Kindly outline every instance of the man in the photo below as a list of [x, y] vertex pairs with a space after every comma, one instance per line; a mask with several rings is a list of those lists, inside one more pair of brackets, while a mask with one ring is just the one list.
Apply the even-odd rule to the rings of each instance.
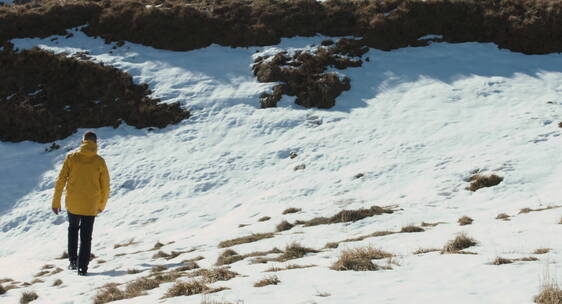
[[[95, 133], [90, 131], [85, 133], [80, 147], [77, 151], [69, 153], [66, 157], [56, 183], [52, 206], [52, 211], [58, 215], [61, 209], [61, 200], [62, 192], [66, 185], [65, 206], [67, 210], [69, 223], [68, 232], [68, 255], [70, 263], [69, 269], [78, 270], [78, 275], [86, 276], [91, 252], [91, 241], [95, 216], [104, 210], [109, 196], [109, 174], [104, 159], [97, 154], [97, 137]], [[80, 250], [77, 256], [78, 236], [80, 231]]]

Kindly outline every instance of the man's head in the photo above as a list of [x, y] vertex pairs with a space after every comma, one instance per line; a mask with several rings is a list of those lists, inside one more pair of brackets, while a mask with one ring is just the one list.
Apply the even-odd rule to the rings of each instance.
[[90, 141], [97, 142], [97, 136], [93, 131], [89, 131], [84, 134], [83, 139], [84, 141], [88, 140]]

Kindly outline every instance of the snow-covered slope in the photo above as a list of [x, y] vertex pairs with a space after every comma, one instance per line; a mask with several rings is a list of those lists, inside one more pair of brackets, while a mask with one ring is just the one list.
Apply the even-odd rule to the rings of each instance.
[[[88, 303], [102, 284], [127, 282], [144, 275], [153, 265], [177, 266], [181, 260], [201, 255], [206, 258], [198, 263], [203, 267], [212, 267], [222, 249], [217, 248], [218, 242], [254, 233], [271, 232], [281, 220], [306, 220], [318, 216], [330, 216], [344, 209], [398, 204], [399, 212], [367, 218], [353, 223], [293, 228], [268, 239], [232, 247], [240, 254], [283, 247], [294, 241], [319, 250], [327, 243], [383, 230], [399, 231], [402, 226], [424, 222], [446, 222], [421, 233], [392, 235], [341, 244], [337, 249], [326, 249], [289, 263], [318, 265], [314, 267], [278, 272], [280, 284], [256, 289], [253, 284], [267, 274], [261, 271], [280, 263], [250, 264], [248, 259], [230, 265], [242, 276], [212, 285], [231, 288], [207, 297], [249, 303], [531, 303], [545, 269], [561, 274], [562, 241], [561, 208], [518, 215], [520, 209], [562, 205], [561, 129], [557, 126], [562, 119], [562, 54], [529, 56], [496, 49], [495, 45], [474, 43], [452, 44], [438, 43], [422, 48], [409, 48], [386, 52], [371, 49], [363, 66], [338, 72], [350, 76], [352, 89], [340, 96], [333, 110], [301, 109], [288, 97], [275, 109], [260, 110], [258, 96], [271, 85], [258, 83], [250, 72], [251, 59], [274, 48], [228, 48], [216, 46], [189, 52], [162, 51], [129, 43], [117, 48], [75, 31], [73, 38], [13, 40], [18, 49], [37, 46], [57, 52], [87, 51], [93, 59], [119, 68], [133, 75], [136, 81], [148, 83], [156, 96], [166, 102], [178, 101], [194, 114], [180, 124], [160, 130], [136, 129], [126, 126], [98, 129], [100, 152], [110, 168], [112, 192], [107, 210], [95, 220], [93, 253], [107, 263], [92, 262], [89, 277], [79, 277], [65, 270], [29, 287], [11, 290], [0, 296], [1, 303], [15, 303], [24, 290], [35, 290], [39, 296], [37, 303]], [[32, 143], [0, 143], [0, 276], [29, 282], [45, 263], [65, 268], [67, 261], [54, 259], [66, 248], [66, 216], [54, 216], [49, 209], [54, 183], [66, 151], [78, 147], [80, 132], [60, 142], [61, 150], [43, 152], [47, 145]], [[396, 254], [394, 269], [370, 272], [336, 271], [328, 269], [343, 249], [370, 245]], [[440, 248], [461, 231], [478, 240], [479, 246], [470, 248], [476, 255], [413, 254], [418, 248]], [[166, 283], [144, 296], [123, 301], [133, 303], [201, 303], [201, 295], [158, 300], [173, 283]], [[465, 190], [467, 179], [476, 171], [505, 177], [501, 185], [472, 192]], [[153, 252], [130, 253], [151, 248], [157, 241], [174, 243], [163, 247], [164, 251], [197, 249], [171, 260], [152, 259]], [[275, 49], [308, 48], [319, 44], [323, 37], [285, 39]], [[497, 266], [489, 263], [497, 257], [539, 257], [534, 261]], [[474, 224], [460, 227], [455, 221], [464, 214], [474, 219]], [[116, 249], [112, 246], [134, 238], [138, 244]], [[509, 222], [494, 219], [500, 212], [514, 216]], [[301, 213], [281, 215], [289, 207], [302, 208]], [[532, 255], [537, 248], [552, 248], [546, 255]], [[61, 287], [50, 287], [56, 278], [64, 281]], [[139, 274], [126, 274], [132, 268], [146, 271]], [[271, 221], [258, 222], [262, 216], [271, 216]], [[305, 170], [293, 170], [302, 163]]]

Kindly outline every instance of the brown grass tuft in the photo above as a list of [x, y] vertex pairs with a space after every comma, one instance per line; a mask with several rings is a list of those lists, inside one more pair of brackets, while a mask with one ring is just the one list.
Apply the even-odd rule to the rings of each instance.
[[137, 274], [141, 272], [142, 272], [142, 270], [136, 269], [128, 269], [127, 272], [127, 274]]
[[400, 231], [402, 233], [409, 233], [422, 232], [426, 231], [422, 228], [414, 225], [407, 225], [409, 226], [402, 227]]
[[546, 207], [534, 209], [528, 208], [524, 208], [520, 210], [519, 214], [526, 214], [532, 212], [536, 212], [553, 209], [562, 207], [560, 206], [548, 206]]
[[421, 224], [422, 227], [434, 227], [441, 224], [445, 224], [445, 222], [437, 222], [433, 223], [423, 222]]
[[547, 281], [542, 283], [540, 293], [534, 298], [534, 302], [538, 304], [558, 304], [562, 303], [562, 290], [555, 281]]
[[219, 256], [215, 264], [215, 265], [219, 266], [231, 264], [244, 259], [244, 257], [240, 255], [235, 251], [231, 249], [227, 249]]
[[512, 259], [505, 258], [499, 257], [498, 257], [492, 261], [491, 264], [496, 265], [500, 265], [513, 263], [515, 261]]
[[162, 243], [158, 241], [157, 241], [151, 250], [157, 250], [164, 246], [166, 245]]
[[195, 280], [194, 281], [184, 282], [178, 282], [173, 285], [166, 293], [163, 298], [175, 297], [180, 296], [189, 296], [206, 292], [211, 289], [203, 282]]
[[156, 288], [158, 288], [160, 284], [159, 280], [152, 278], [140, 278], [128, 283], [126, 286], [126, 293], [131, 296], [134, 295], [140, 295], [144, 292], [142, 291], [150, 290]]
[[508, 214], [504, 213], [501, 213], [497, 215], [496, 218], [497, 219], [506, 221], [510, 220], [510, 216]]
[[302, 209], [300, 208], [296, 208], [290, 207], [292, 208], [289, 208], [283, 211], [282, 214], [284, 215], [288, 214], [295, 213], [302, 211]]
[[218, 246], [220, 248], [224, 248], [231, 247], [236, 245], [254, 242], [264, 239], [275, 237], [273, 233], [260, 233], [258, 234], [251, 234], [251, 235], [233, 239], [225, 241], [220, 242]]
[[161, 265], [156, 265], [151, 268], [152, 273], [153, 272], [161, 272], [166, 270], [167, 268], [167, 266]]
[[34, 277], [39, 277], [47, 274], [51, 272], [49, 271], [40, 271], [40, 272], [34, 275]]
[[281, 282], [277, 276], [273, 275], [274, 276], [269, 276], [259, 281], [254, 284], [254, 287], [263, 287], [269, 285], [276, 285], [280, 283]]
[[303, 257], [308, 253], [316, 253], [320, 251], [317, 251], [317, 250], [301, 246], [298, 242], [293, 242], [286, 247], [283, 253], [280, 257], [275, 260], [280, 261], [286, 261], [294, 259], [302, 258]]
[[292, 229], [295, 225], [288, 222], [289, 221], [284, 220], [276, 226], [276, 231], [279, 232], [280, 232]]
[[479, 174], [475, 174], [469, 178], [470, 186], [465, 189], [475, 192], [473, 191], [476, 191], [482, 188], [495, 186], [502, 182], [504, 178], [494, 174], [487, 176]]
[[65, 251], [61, 254], [62, 255], [55, 259], [68, 259], [69, 257], [67, 251]]
[[239, 275], [238, 273], [232, 271], [227, 268], [223, 267], [224, 268], [215, 268], [210, 270], [208, 269], [200, 269], [190, 274], [191, 277], [196, 277], [201, 276], [203, 277], [203, 281], [210, 284], [219, 281], [227, 281]]
[[331, 217], [319, 217], [306, 221], [297, 221], [296, 224], [301, 224], [305, 226], [312, 226], [328, 224], [350, 222], [354, 222], [365, 218], [383, 214], [388, 213], [392, 213], [395, 211], [390, 207], [385, 207], [373, 206], [368, 209], [343, 210]]
[[177, 268], [176, 267], [176, 271], [188, 271], [200, 268], [200, 266], [195, 262], [188, 262], [183, 264], [186, 264]]
[[63, 281], [60, 279], [55, 280], [52, 285], [53, 286], [58, 286], [62, 285]]
[[265, 216], [263, 217], [258, 220], [259, 222], [263, 222], [267, 221], [271, 219], [271, 217], [267, 216]]
[[468, 237], [465, 233], [459, 233], [455, 239], [451, 240], [446, 244], [442, 250], [442, 253], [459, 253], [461, 250], [477, 245], [477, 241], [472, 238]]
[[442, 250], [441, 249], [435, 248], [421, 248], [417, 250], [413, 253], [417, 255], [422, 254], [433, 252], [437, 252]]
[[372, 233], [353, 238], [349, 238], [341, 241], [335, 242], [330, 242], [325, 245], [325, 248], [336, 248], [338, 247], [340, 243], [346, 242], [350, 242], [361, 241], [368, 238], [375, 237], [380, 237], [388, 235], [394, 234], [397, 232], [389, 231], [377, 231]]
[[51, 264], [47, 264], [43, 266], [42, 267], [41, 269], [43, 270], [55, 268], [55, 265]]
[[393, 256], [393, 254], [369, 246], [367, 247], [343, 250], [341, 253], [339, 258], [330, 268], [334, 270], [343, 271], [351, 270], [356, 271], [375, 271], [381, 269], [381, 267], [371, 262], [374, 259], [380, 259], [389, 258]]
[[20, 298], [20, 304], [26, 304], [31, 302], [39, 298], [39, 297], [36, 292], [31, 291], [31, 292], [23, 292]]
[[534, 254], [545, 254], [549, 252], [550, 252], [551, 249], [549, 248], [538, 248], [540, 249], [536, 249], [533, 253]]
[[291, 264], [284, 267], [271, 267], [263, 271], [266, 272], [275, 272], [287, 270], [298, 269], [308, 268], [312, 267], [316, 267], [318, 265], [309, 264], [311, 265], [305, 265]]
[[138, 242], [136, 242], [135, 243], [134, 238], [131, 238], [128, 242], [119, 244], [115, 244], [114, 247], [114, 249], [121, 248], [119, 247], [124, 247], [132, 245], [138, 244]]
[[462, 216], [464, 217], [459, 218], [457, 222], [460, 223], [458, 224], [462, 226], [464, 225], [468, 225], [472, 224], [473, 220], [473, 219], [467, 216]]
[[40, 283], [44, 283], [44, 281], [40, 279], [35, 279], [32, 281], [31, 282], [32, 286], [34, 284]]

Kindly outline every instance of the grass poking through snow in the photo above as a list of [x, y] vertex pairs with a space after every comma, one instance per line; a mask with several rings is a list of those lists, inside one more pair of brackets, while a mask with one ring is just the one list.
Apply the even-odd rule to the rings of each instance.
[[277, 276], [273, 275], [274, 276], [269, 276], [259, 281], [254, 284], [254, 287], [262, 287], [270, 285], [276, 285], [280, 283], [281, 282]]

